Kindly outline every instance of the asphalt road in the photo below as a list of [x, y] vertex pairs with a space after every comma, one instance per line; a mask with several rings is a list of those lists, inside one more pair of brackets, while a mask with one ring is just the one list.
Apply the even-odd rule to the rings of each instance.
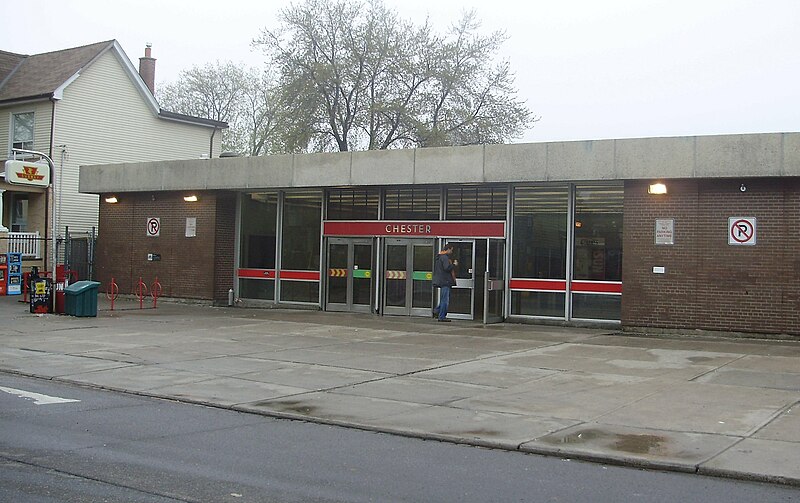
[[520, 453], [471, 447], [267, 417], [0, 374], [0, 501], [17, 502], [243, 502], [451, 502], [521, 501], [544, 502], [770, 502], [800, 501], [799, 488], [600, 465]]

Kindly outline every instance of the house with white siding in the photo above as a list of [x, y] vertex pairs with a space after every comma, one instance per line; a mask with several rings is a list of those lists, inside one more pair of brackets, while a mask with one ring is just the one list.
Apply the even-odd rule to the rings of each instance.
[[[31, 150], [44, 153], [53, 160], [52, 189], [8, 183], [3, 170], [0, 186], [2, 217], [0, 221], [0, 252], [22, 251], [24, 269], [51, 263], [43, 261], [52, 252], [53, 220], [58, 237], [88, 235], [98, 226], [98, 196], [78, 192], [79, 166], [86, 165], [219, 157], [221, 145], [221, 130], [228, 126], [224, 122], [182, 115], [161, 109], [154, 96], [155, 60], [148, 45], [137, 70], [116, 40], [34, 55], [16, 54], [0, 50], [0, 142], [0, 161], [25, 158], [12, 149]], [[69, 253], [62, 246], [58, 254]]]

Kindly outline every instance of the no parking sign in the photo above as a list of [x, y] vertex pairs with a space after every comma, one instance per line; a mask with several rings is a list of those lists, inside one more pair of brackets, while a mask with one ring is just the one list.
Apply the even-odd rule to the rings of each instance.
[[756, 218], [752, 217], [729, 217], [728, 224], [728, 241], [729, 245], [747, 245], [752, 246], [756, 244]]
[[156, 217], [151, 217], [147, 219], [147, 236], [152, 237], [158, 237], [160, 234], [160, 218]]

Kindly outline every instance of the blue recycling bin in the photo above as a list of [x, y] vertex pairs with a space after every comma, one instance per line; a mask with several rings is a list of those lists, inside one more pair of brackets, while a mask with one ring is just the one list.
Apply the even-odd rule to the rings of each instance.
[[79, 281], [69, 285], [64, 289], [65, 297], [65, 313], [72, 316], [83, 317], [97, 317], [97, 301], [98, 291], [100, 283], [93, 281]]

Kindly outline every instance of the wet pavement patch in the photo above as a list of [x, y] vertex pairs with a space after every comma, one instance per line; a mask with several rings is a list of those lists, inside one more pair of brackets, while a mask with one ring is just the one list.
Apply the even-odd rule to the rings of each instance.
[[309, 416], [317, 414], [318, 408], [301, 401], [278, 401], [266, 400], [249, 404], [251, 407], [265, 408], [275, 412], [291, 413]]
[[659, 454], [664, 452], [664, 444], [668, 441], [667, 437], [650, 434], [638, 434], [611, 432], [593, 428], [589, 428], [573, 432], [563, 436], [553, 435], [540, 439], [543, 443], [554, 444], [576, 444], [601, 443], [615, 450], [632, 454]]
[[555, 445], [560, 444], [578, 444], [601, 443], [615, 450], [632, 454], [660, 454], [664, 452], [664, 445], [669, 439], [660, 435], [622, 433], [606, 431], [595, 428], [588, 429], [580, 430], [562, 436], [550, 435], [541, 439], [542, 442]]
[[538, 446], [556, 450], [565, 453], [593, 455], [605, 455], [612, 459], [636, 459], [654, 461], [690, 468], [715, 456], [736, 444], [742, 438], [733, 436], [657, 430], [599, 423], [591, 423], [574, 427], [544, 436], [520, 446], [523, 451], [536, 451]]

